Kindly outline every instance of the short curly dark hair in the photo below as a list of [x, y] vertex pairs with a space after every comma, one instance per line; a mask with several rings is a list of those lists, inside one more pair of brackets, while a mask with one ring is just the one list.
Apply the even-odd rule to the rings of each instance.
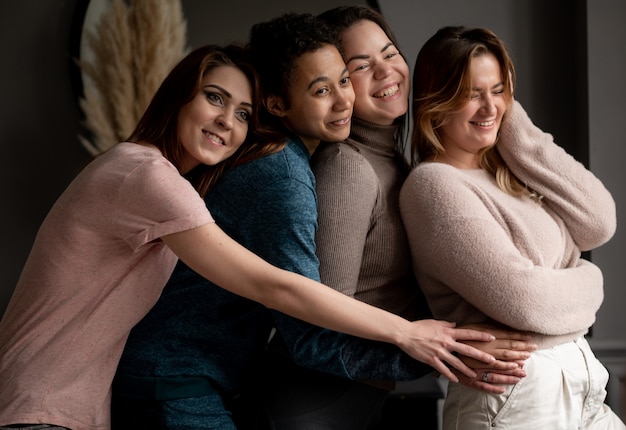
[[337, 39], [336, 32], [315, 16], [307, 13], [286, 13], [271, 20], [253, 25], [250, 31], [248, 46], [252, 62], [260, 77], [263, 97], [271, 95], [281, 96], [288, 108], [290, 103], [287, 90], [292, 80], [292, 74], [295, 62], [304, 54], [317, 50], [328, 44], [337, 46]]

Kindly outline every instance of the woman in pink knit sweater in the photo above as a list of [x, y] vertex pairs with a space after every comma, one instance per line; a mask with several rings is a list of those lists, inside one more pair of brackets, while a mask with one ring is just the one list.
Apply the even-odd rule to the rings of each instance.
[[414, 78], [414, 128], [412, 146], [412, 163], [420, 162], [403, 185], [400, 198], [401, 212], [409, 237], [414, 269], [435, 317], [463, 324], [491, 322], [533, 333], [539, 348], [526, 363], [527, 377], [501, 394], [480, 392], [451, 382], [444, 410], [444, 429], [626, 429], [619, 419], [604, 402], [608, 373], [595, 357], [584, 337], [603, 299], [603, 280], [601, 270], [580, 255], [607, 242], [616, 230], [615, 202], [602, 183], [588, 170], [553, 142], [553, 137], [536, 128], [513, 96], [515, 71], [503, 42], [489, 30], [448, 27], [440, 29], [424, 46], [417, 57]]

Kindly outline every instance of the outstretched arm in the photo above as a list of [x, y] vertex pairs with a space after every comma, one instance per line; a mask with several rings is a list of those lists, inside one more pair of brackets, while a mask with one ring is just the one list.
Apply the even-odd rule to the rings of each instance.
[[460, 342], [466, 340], [489, 341], [494, 338], [490, 334], [468, 329], [455, 329], [452, 323], [436, 321], [420, 321], [412, 323], [393, 314], [348, 297], [324, 285], [294, 273], [279, 269], [269, 264], [232, 240], [216, 224], [212, 223], [197, 228], [165, 236], [161, 238], [182, 261], [195, 271], [216, 284], [234, 293], [259, 302], [271, 308], [319, 326], [365, 338], [395, 344], [412, 357], [428, 364], [452, 381], [458, 380], [445, 363], [451, 365], [469, 377], [475, 377], [475, 373], [452, 353], [458, 353], [489, 363], [495, 360], [492, 356]]

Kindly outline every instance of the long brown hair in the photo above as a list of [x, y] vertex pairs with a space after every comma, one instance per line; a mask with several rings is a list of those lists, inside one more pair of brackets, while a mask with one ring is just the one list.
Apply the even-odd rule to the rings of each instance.
[[239, 45], [227, 45], [229, 46], [207, 45], [193, 50], [176, 65], [164, 80], [156, 92], [136, 127], [127, 140], [131, 142], [148, 142], [159, 148], [165, 158], [180, 170], [184, 149], [178, 137], [178, 117], [181, 109], [195, 97], [201, 90], [204, 76], [218, 66], [232, 66], [240, 69], [251, 83], [253, 107], [247, 138], [234, 155], [214, 166], [200, 165], [194, 169], [186, 176], [202, 196], [213, 186], [226, 168], [251, 160], [280, 149], [260, 128], [258, 115], [261, 96], [259, 80], [256, 72], [252, 66], [245, 48]]
[[[442, 27], [424, 45], [418, 55], [415, 65], [413, 79], [413, 102], [412, 106], [414, 123], [411, 148], [411, 162], [414, 166], [421, 160], [435, 157], [445, 151], [441, 143], [439, 129], [445, 122], [450, 114], [460, 109], [467, 103], [472, 87], [469, 69], [473, 58], [487, 54], [493, 54], [500, 66], [505, 96], [507, 100], [507, 111], [503, 119], [505, 122], [512, 105], [515, 82], [515, 69], [504, 42], [490, 30], [482, 28], [468, 28], [461, 26]], [[510, 171], [494, 145], [481, 151], [480, 167], [495, 175], [499, 187], [506, 192], [514, 195], [529, 194], [525, 187]]]

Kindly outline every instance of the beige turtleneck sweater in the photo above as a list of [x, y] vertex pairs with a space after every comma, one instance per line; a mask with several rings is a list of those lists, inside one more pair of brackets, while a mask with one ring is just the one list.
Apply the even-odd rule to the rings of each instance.
[[406, 176], [405, 169], [395, 150], [394, 134], [397, 130], [397, 126], [381, 126], [353, 118], [351, 136], [343, 143], [323, 143], [312, 156], [312, 168], [315, 175], [318, 198], [319, 228], [316, 236], [317, 252], [320, 262], [320, 277], [322, 282], [352, 297], [411, 319], [415, 317], [415, 295], [417, 287], [412, 273], [408, 243], [399, 212], [398, 201], [399, 190]]

